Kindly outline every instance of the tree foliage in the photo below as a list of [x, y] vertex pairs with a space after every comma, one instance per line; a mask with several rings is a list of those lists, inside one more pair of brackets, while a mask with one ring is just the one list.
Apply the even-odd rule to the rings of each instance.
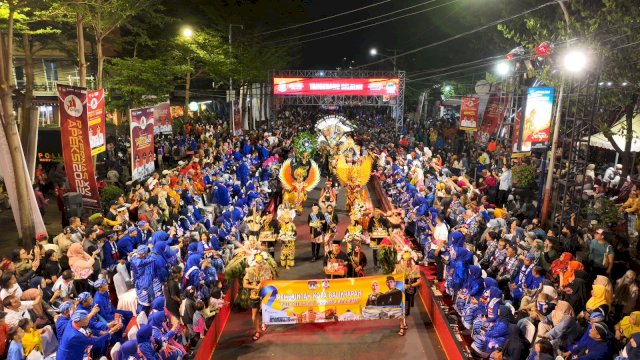
[[108, 107], [115, 110], [126, 111], [127, 109], [156, 104], [159, 98], [164, 98], [174, 90], [176, 85], [175, 78], [180, 76], [186, 72], [186, 67], [166, 58], [155, 59], [123, 58], [121, 59], [110, 59], [105, 66], [105, 70], [108, 75], [106, 79], [106, 87], [108, 91]]

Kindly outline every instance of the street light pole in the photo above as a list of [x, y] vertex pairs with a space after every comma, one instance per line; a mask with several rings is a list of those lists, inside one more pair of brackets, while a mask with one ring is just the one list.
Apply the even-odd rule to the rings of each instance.
[[[547, 174], [545, 184], [543, 205], [542, 207], [540, 223], [545, 225], [548, 217], [551, 197], [551, 191], [553, 179], [553, 175], [555, 171], [555, 154], [557, 150], [557, 144], [560, 127], [560, 123], [561, 119], [563, 98], [564, 94], [565, 74], [563, 70], [561, 78], [561, 84], [558, 96], [551, 146], [551, 151], [549, 155], [549, 163], [547, 169]], [[567, 28], [566, 38], [569, 39], [570, 27], [570, 18], [567, 9], [562, 0], [557, 0], [563, 12]], [[569, 46], [569, 42], [567, 40], [567, 47]]]

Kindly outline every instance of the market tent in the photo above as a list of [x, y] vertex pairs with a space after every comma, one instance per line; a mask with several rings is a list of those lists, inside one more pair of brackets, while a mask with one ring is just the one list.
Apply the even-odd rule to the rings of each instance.
[[[611, 129], [615, 142], [621, 149], [625, 148], [626, 141], [625, 137], [626, 133], [625, 122], [627, 121], [623, 118], [612, 126]], [[633, 135], [631, 147], [631, 152], [640, 152], [640, 115], [637, 115], [633, 120], [632, 127], [633, 131]], [[591, 136], [589, 143], [592, 146], [608, 149], [613, 151], [614, 149], [612, 145], [602, 132], [600, 132]], [[587, 141], [586, 137], [582, 140]]]

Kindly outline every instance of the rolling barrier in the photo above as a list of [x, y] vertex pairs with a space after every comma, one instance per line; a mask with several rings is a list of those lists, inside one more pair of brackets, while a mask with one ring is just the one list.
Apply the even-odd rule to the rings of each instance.
[[226, 325], [231, 313], [232, 305], [237, 297], [240, 286], [239, 281], [237, 279], [231, 283], [227, 292], [225, 295], [224, 299], [228, 304], [222, 307], [209, 328], [195, 356], [194, 360], [209, 360], [213, 358], [213, 354]]

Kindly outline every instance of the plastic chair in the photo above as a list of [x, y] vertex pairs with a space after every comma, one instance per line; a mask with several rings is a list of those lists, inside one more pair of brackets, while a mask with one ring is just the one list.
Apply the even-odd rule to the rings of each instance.
[[137, 323], [140, 327], [147, 324], [148, 323], [148, 319], [146, 313], [142, 312], [140, 312], [137, 316]]
[[115, 343], [111, 349], [110, 353], [111, 357], [112, 360], [121, 360], [119, 356], [120, 349], [121, 345], [122, 344], [118, 342], [116, 343]]
[[116, 273], [113, 278], [114, 285], [118, 298], [118, 302], [117, 309], [130, 311], [134, 314], [138, 313], [137, 312], [138, 299], [134, 289], [129, 290], [124, 279], [120, 273]]

